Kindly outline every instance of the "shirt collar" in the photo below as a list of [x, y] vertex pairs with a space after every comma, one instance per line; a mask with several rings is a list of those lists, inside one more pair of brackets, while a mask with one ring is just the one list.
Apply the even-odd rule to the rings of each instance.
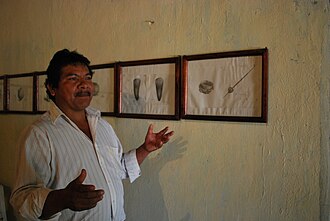
[[[56, 122], [61, 116], [67, 119], [69, 118], [60, 110], [60, 108], [52, 101], [51, 100], [51, 104], [49, 112], [50, 117], [53, 124], [57, 123]], [[85, 109], [87, 117], [93, 117], [97, 118], [101, 117], [101, 112], [98, 110], [92, 107], [88, 107]]]

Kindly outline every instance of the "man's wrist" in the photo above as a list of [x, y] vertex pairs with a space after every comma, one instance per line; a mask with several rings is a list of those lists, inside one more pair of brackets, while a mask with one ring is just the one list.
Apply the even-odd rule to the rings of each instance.
[[54, 190], [50, 192], [49, 193], [47, 197], [42, 211], [42, 215], [39, 217], [42, 219], [46, 219], [58, 213], [67, 208], [67, 201], [65, 195], [65, 189], [60, 189], [58, 190]]
[[144, 160], [152, 151], [149, 151], [146, 147], [144, 142], [140, 147], [136, 149], [136, 154], [137, 160], [139, 165], [141, 165], [141, 164]]
[[141, 148], [145, 151], [149, 153], [153, 152], [151, 151], [150, 151], [147, 149], [145, 144], [141, 145]]

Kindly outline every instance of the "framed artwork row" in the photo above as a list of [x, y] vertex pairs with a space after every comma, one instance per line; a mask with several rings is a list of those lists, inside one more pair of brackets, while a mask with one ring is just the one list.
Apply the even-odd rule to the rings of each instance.
[[[177, 120], [182, 119], [226, 121], [267, 123], [268, 89], [268, 51], [266, 47], [261, 49], [179, 56], [167, 58], [119, 62], [99, 65], [92, 65], [94, 90], [91, 106], [100, 110], [104, 116], [112, 116], [126, 118], [135, 118]], [[0, 76], [0, 113], [35, 114], [40, 114], [49, 109], [51, 101], [46, 92], [45, 84], [46, 72], [33, 72], [33, 73], [6, 75]]]

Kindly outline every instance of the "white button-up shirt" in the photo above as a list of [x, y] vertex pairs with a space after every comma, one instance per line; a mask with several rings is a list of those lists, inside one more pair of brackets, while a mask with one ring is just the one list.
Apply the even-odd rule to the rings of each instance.
[[82, 169], [86, 169], [88, 175], [83, 183], [96, 185], [96, 189], [103, 189], [105, 192], [103, 200], [99, 202], [95, 208], [79, 212], [75, 212], [69, 209], [64, 210], [59, 213], [54, 215], [50, 220], [59, 220], [63, 221], [67, 220], [74, 221], [88, 220], [97, 221], [107, 220], [120, 221], [125, 220], [124, 205], [124, 195], [122, 179], [129, 178], [132, 183], [140, 174], [140, 168], [137, 161], [135, 150], [124, 153], [120, 142], [113, 129], [108, 122], [101, 118], [100, 112], [92, 108], [87, 108], [86, 113], [93, 140], [91, 140], [62, 112], [54, 104], [50, 110], [43, 115], [26, 130], [19, 143], [20, 147], [20, 153], [17, 171], [17, 178], [11, 198], [11, 203], [18, 213], [27, 220], [38, 220], [42, 212], [43, 206], [49, 192], [53, 190], [65, 188], [71, 181], [78, 177]]

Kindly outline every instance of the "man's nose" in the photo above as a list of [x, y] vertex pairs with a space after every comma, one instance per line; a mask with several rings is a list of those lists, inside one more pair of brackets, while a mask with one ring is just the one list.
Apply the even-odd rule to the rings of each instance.
[[81, 87], [85, 88], [89, 87], [89, 81], [82, 77], [79, 79], [79, 87]]

